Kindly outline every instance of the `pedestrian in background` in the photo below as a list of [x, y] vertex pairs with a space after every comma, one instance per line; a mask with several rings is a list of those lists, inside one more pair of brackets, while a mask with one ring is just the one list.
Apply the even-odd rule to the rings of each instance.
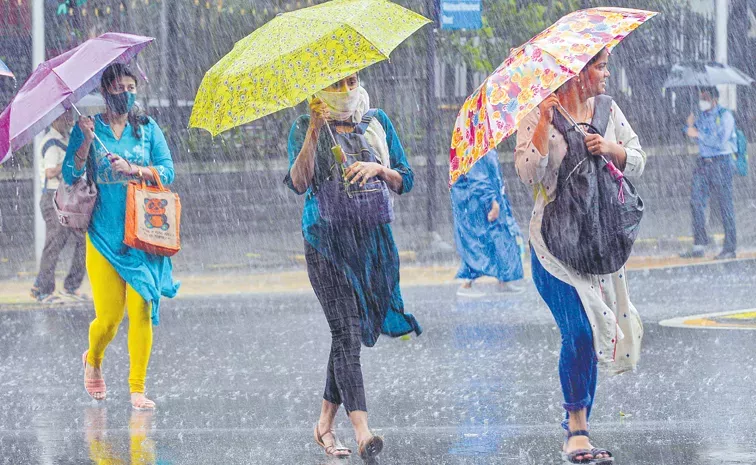
[[513, 283], [523, 278], [523, 269], [521, 257], [522, 238], [505, 191], [504, 183], [499, 166], [498, 153], [493, 149], [479, 160], [468, 173], [460, 177], [451, 189], [452, 208], [454, 217], [456, 247], [462, 263], [455, 278], [466, 280], [457, 291], [458, 296], [478, 297], [485, 294], [472, 288], [473, 282], [481, 276], [490, 276], [498, 279], [497, 291], [504, 293], [516, 294], [525, 289]]
[[[40, 159], [42, 192], [40, 206], [46, 227], [45, 241], [38, 274], [30, 295], [39, 302], [54, 303], [61, 300], [60, 296], [79, 301], [90, 300], [87, 296], [78, 291], [86, 272], [84, 231], [61, 226], [53, 205], [54, 194], [62, 178], [62, 166], [65, 156], [73, 121], [70, 112], [65, 112], [53, 122], [43, 137], [41, 143], [41, 151], [37, 155]], [[55, 271], [61, 252], [69, 241], [74, 249], [70, 269], [64, 281], [64, 290], [56, 295]]]
[[721, 213], [725, 236], [723, 250], [714, 259], [735, 259], [737, 242], [735, 213], [733, 199], [733, 155], [737, 149], [737, 145], [735, 119], [732, 112], [719, 105], [719, 93], [716, 87], [706, 87], [699, 90], [699, 110], [689, 115], [685, 132], [687, 136], [698, 141], [699, 155], [693, 175], [691, 194], [691, 207], [694, 242], [692, 249], [681, 254], [682, 258], [699, 258], [704, 256], [706, 246], [711, 242], [706, 229], [706, 208], [711, 194], [717, 200]]

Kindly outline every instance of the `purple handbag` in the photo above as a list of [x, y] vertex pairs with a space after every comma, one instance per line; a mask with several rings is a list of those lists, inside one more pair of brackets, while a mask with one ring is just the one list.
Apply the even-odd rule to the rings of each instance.
[[394, 220], [394, 213], [391, 202], [391, 195], [385, 182], [374, 178], [363, 186], [353, 185], [344, 182], [329, 180], [322, 182], [319, 186], [316, 197], [321, 217], [328, 223], [338, 227], [359, 225], [364, 228], [372, 228], [382, 224], [388, 224]]
[[94, 172], [90, 156], [87, 159], [87, 170], [86, 175], [81, 177], [72, 185], [61, 182], [55, 193], [53, 200], [53, 205], [59, 221], [62, 226], [82, 230], [87, 230], [91, 219], [92, 214], [97, 198], [98, 191], [94, 181]]
[[382, 224], [388, 224], [394, 220], [394, 215], [391, 194], [386, 183], [377, 177], [371, 179], [362, 186], [345, 181], [344, 167], [358, 161], [377, 162], [377, 157], [365, 138], [364, 132], [375, 114], [375, 110], [368, 110], [352, 133], [335, 133], [336, 143], [341, 147], [345, 160], [343, 164], [329, 156], [330, 177], [317, 183], [315, 194], [321, 218], [334, 227], [352, 227], [373, 228]]

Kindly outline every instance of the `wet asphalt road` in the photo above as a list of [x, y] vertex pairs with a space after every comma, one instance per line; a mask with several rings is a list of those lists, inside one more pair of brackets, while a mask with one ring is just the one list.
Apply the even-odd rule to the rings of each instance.
[[[104, 367], [110, 399], [97, 405], [84, 393], [80, 360], [92, 311], [88, 307], [1, 311], [0, 362], [0, 464], [277, 464], [300, 465], [362, 463], [357, 457], [347, 460], [326, 459], [312, 439], [312, 427], [318, 415], [330, 340], [325, 320], [312, 293], [166, 301], [155, 339], [147, 386], [159, 409], [154, 413], [133, 413], [128, 402], [126, 321], [107, 353]], [[525, 294], [459, 301], [452, 286], [413, 288], [405, 291], [406, 308], [417, 316], [426, 332], [410, 340], [382, 338], [376, 347], [362, 351], [371, 427], [387, 439], [380, 464], [559, 464], [561, 401], [557, 372], [559, 333], [531, 283]], [[595, 444], [614, 450], [618, 464], [699, 465], [703, 464], [756, 464], [756, 332], [662, 327], [658, 321], [672, 317], [756, 307], [756, 262], [741, 262], [722, 265], [630, 273], [631, 293], [646, 325], [643, 355], [638, 372], [614, 377], [601, 376], [591, 426]], [[340, 414], [338, 430], [347, 444], [356, 449], [346, 417]]]

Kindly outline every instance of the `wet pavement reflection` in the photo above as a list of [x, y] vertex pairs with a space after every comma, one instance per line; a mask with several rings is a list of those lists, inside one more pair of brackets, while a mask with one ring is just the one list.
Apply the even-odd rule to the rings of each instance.
[[[80, 362], [92, 310], [85, 307], [0, 312], [0, 354], [0, 464], [271, 464], [314, 465], [363, 463], [356, 456], [347, 460], [327, 459], [312, 439], [312, 427], [318, 415], [330, 340], [325, 320], [312, 293], [288, 294], [181, 299], [164, 303], [162, 324], [157, 328], [147, 385], [159, 408], [154, 413], [132, 411], [128, 400], [126, 331], [125, 322], [106, 355], [104, 369], [109, 391], [107, 402], [93, 403], [84, 392]], [[454, 286], [418, 287], [405, 291], [406, 307], [423, 323], [425, 334], [411, 340], [382, 338], [375, 348], [362, 351], [371, 427], [387, 439], [380, 464], [559, 464], [561, 398], [557, 374], [559, 332], [531, 283], [525, 293], [513, 298], [493, 294], [480, 299], [457, 299]], [[594, 442], [615, 452], [618, 464], [708, 465], [756, 463], [756, 357], [756, 333], [751, 331], [660, 326], [661, 320], [690, 315], [756, 307], [756, 263], [742, 262], [723, 265], [630, 273], [631, 293], [647, 327], [639, 371], [615, 377], [601, 375], [591, 428]], [[347, 418], [340, 413], [337, 430], [347, 446], [356, 449]]]

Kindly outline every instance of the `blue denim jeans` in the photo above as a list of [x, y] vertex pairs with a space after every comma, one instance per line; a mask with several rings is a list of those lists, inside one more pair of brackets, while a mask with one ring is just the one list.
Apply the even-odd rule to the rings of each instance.
[[725, 237], [723, 252], [735, 252], [737, 244], [735, 214], [733, 199], [733, 168], [730, 154], [711, 158], [700, 158], [693, 174], [691, 198], [691, 204], [694, 238], [694, 245], [706, 245], [710, 242], [706, 229], [706, 209], [710, 194], [718, 201], [721, 211]]
[[[590, 416], [596, 389], [598, 371], [593, 340], [592, 328], [575, 288], [553, 276], [544, 269], [531, 247], [532, 273], [535, 286], [551, 311], [560, 330], [562, 342], [559, 364], [559, 372], [562, 390], [565, 402], [563, 406], [567, 412], [566, 417], [569, 418], [569, 412], [587, 409], [587, 417]], [[567, 427], [566, 420], [562, 427]]]

